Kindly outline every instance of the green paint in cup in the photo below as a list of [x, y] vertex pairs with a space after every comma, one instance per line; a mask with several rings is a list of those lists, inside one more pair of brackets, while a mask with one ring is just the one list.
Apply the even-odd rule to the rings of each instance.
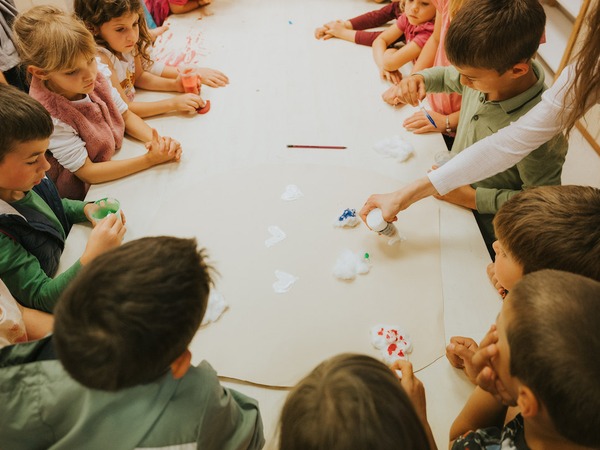
[[99, 221], [105, 218], [110, 214], [116, 214], [118, 219], [120, 220], [120, 203], [117, 199], [111, 198], [106, 198], [95, 201], [95, 204], [99, 206], [91, 215], [95, 221]]

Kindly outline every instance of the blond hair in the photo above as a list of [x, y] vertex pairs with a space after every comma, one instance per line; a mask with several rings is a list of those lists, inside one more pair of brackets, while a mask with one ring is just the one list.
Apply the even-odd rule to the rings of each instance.
[[27, 66], [35, 66], [47, 72], [53, 72], [65, 70], [72, 68], [76, 65], [77, 60], [81, 58], [90, 59], [96, 55], [97, 51], [93, 37], [81, 21], [54, 6], [45, 5], [33, 7], [16, 17], [13, 27], [17, 49], [23, 64]]
[[451, 18], [453, 18], [463, 5], [464, 4], [466, 0], [449, 0], [449, 4], [448, 9], [450, 19]]

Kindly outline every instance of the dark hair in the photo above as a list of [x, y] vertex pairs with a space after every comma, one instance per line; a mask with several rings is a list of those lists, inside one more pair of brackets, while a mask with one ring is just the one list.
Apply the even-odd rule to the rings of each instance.
[[199, 327], [207, 306], [212, 268], [206, 264], [204, 250], [198, 250], [196, 240], [162, 236], [143, 238], [126, 244], [100, 256], [82, 270], [61, 296], [55, 308], [54, 341], [58, 357], [69, 374], [76, 380], [89, 388], [113, 391], [154, 381], [167, 372], [171, 363], [184, 353]]
[[580, 274], [600, 281], [600, 189], [586, 186], [566, 185], [537, 187], [524, 190], [504, 203], [494, 218], [494, 227], [496, 236], [517, 262], [522, 265], [524, 274], [543, 269], [555, 269]]
[[510, 349], [510, 373], [531, 389], [547, 411], [557, 432], [567, 439], [577, 444], [597, 448], [600, 444], [600, 390], [598, 386], [600, 378], [600, 336], [598, 325], [600, 321], [600, 283], [582, 276], [553, 270], [545, 270], [524, 276], [515, 286], [508, 296], [513, 319], [507, 326], [507, 338]]
[[342, 354], [323, 362], [298, 384], [289, 394], [281, 414], [279, 444], [280, 450], [345, 450], [358, 449], [381, 450], [399, 450], [404, 449], [417, 450], [430, 448], [424, 429], [411, 402], [395, 375], [382, 363], [366, 355]]
[[149, 50], [152, 44], [152, 40], [146, 22], [143, 8], [140, 0], [74, 0], [74, 10], [76, 15], [84, 22], [86, 26], [92, 33], [97, 44], [107, 49], [112, 51], [110, 46], [99, 34], [99, 28], [105, 23], [115, 18], [128, 14], [138, 13], [139, 18], [139, 41], [138, 39], [136, 50], [141, 57], [145, 68], [150, 67], [153, 63], [150, 57]]
[[23, 92], [12, 86], [0, 83], [0, 163], [5, 156], [13, 150], [13, 146], [17, 143], [45, 139], [50, 137], [53, 131], [53, 123], [50, 114], [39, 102]]
[[448, 59], [454, 66], [490, 69], [502, 74], [516, 64], [531, 59], [537, 50], [544, 31], [546, 15], [539, 0], [468, 0], [453, 18], [445, 38], [445, 48]]

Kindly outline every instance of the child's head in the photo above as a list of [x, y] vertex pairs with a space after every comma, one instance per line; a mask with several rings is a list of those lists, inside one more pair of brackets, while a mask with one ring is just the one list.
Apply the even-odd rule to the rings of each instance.
[[280, 421], [280, 450], [348, 450], [357, 448], [374, 450], [411, 449], [415, 450], [429, 449], [426, 434], [414, 408], [395, 375], [382, 363], [366, 355], [344, 354], [332, 358], [320, 364], [291, 391], [283, 408]]
[[68, 373], [77, 381], [90, 388], [112, 391], [152, 382], [171, 371], [175, 377], [182, 376], [189, 366], [188, 346], [199, 327], [207, 306], [212, 270], [207, 264], [202, 250], [198, 250], [196, 240], [162, 236], [145, 238], [131, 242], [98, 257], [73, 280], [56, 305], [54, 339], [57, 354]]
[[536, 422], [536, 428], [551, 436], [555, 431], [570, 442], [596, 448], [600, 445], [600, 390], [598, 384], [600, 377], [600, 334], [598, 330], [598, 321], [600, 317], [600, 282], [575, 274], [551, 270], [543, 270], [525, 276], [510, 292], [504, 302], [497, 320], [498, 344], [498, 354], [492, 361], [496, 373], [520, 408], [525, 421]]
[[27, 66], [30, 73], [46, 82], [49, 89], [70, 98], [75, 94], [86, 94], [93, 91], [97, 71], [95, 58], [97, 51], [93, 37], [81, 22], [55, 6], [36, 6], [17, 16], [13, 25], [17, 47], [22, 63]]
[[520, 69], [519, 64], [528, 64], [538, 48], [545, 26], [545, 14], [539, 0], [470, 0], [461, 7], [452, 21], [445, 38], [445, 48], [448, 59], [461, 73], [467, 82], [472, 81], [473, 88], [486, 93], [485, 78], [494, 76], [511, 75], [515, 68]]
[[547, 186], [528, 189], [514, 196], [501, 207], [494, 219], [494, 229], [498, 240], [493, 244], [497, 254], [495, 263], [497, 280], [508, 290], [524, 274], [544, 269], [556, 269], [579, 274], [600, 281], [600, 201], [600, 189], [586, 186]]
[[436, 8], [434, 4], [431, 0], [405, 0], [403, 11], [408, 21], [412, 25], [418, 25], [433, 20], [436, 14]]
[[37, 101], [28, 95], [14, 87], [0, 83], [0, 190], [29, 191], [34, 185], [39, 183], [50, 166], [46, 160], [45, 155], [49, 142], [49, 138], [53, 131], [53, 125], [51, 117], [47, 110]]
[[152, 42], [146, 23], [143, 8], [139, 0], [99, 0], [95, 1], [83, 0], [74, 0], [74, 6], [75, 14], [81, 19], [92, 33], [97, 43], [118, 55], [133, 52], [140, 55], [146, 64], [151, 64], [148, 50]]

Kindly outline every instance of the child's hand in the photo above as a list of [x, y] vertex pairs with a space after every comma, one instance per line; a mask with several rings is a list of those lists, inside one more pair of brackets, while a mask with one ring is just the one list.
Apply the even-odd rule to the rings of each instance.
[[409, 77], [399, 82], [394, 91], [395, 97], [392, 101], [387, 102], [393, 105], [396, 105], [400, 103], [407, 103], [413, 106], [417, 106], [420, 100], [426, 97], [426, 91], [424, 79], [421, 75], [414, 74]]
[[380, 77], [382, 80], [386, 80], [394, 84], [395, 85], [397, 85], [401, 82], [402, 78], [402, 74], [397, 70], [393, 71], [388, 71], [382, 68], [380, 68]]
[[382, 95], [382, 99], [387, 103], [393, 106], [400, 106], [404, 104], [404, 103], [400, 101], [398, 97], [396, 92], [398, 88], [398, 86], [394, 85], [387, 89]]
[[196, 113], [198, 109], [204, 107], [205, 103], [206, 103], [199, 95], [190, 93], [186, 93], [178, 96], [173, 99], [173, 109], [180, 112], [192, 113]]
[[462, 369], [471, 382], [475, 384], [476, 377], [479, 375], [479, 371], [473, 367], [472, 360], [475, 353], [479, 348], [478, 344], [473, 339], [466, 337], [456, 336], [450, 338], [450, 343], [446, 348], [446, 356], [451, 365], [456, 368]]
[[314, 35], [316, 39], [324, 39], [322, 38], [328, 39], [327, 34], [326, 34], [328, 29], [326, 25], [325, 25], [315, 29]]
[[476, 201], [476, 190], [472, 187], [470, 185], [466, 185], [455, 189], [442, 196], [434, 194], [433, 196], [437, 199], [441, 200], [460, 206], [474, 210], [478, 209], [477, 208]]
[[349, 21], [337, 20], [324, 25], [326, 29], [324, 39], [326, 40], [335, 37], [339, 38], [340, 36], [345, 30], [352, 29], [351, 23]]
[[409, 361], [399, 360], [392, 364], [391, 371], [400, 370], [402, 374], [400, 382], [416, 411], [423, 424], [427, 423], [425, 390], [422, 383], [414, 374], [412, 365]]
[[497, 278], [495, 274], [495, 263], [490, 263], [487, 267], [487, 274], [489, 279], [491, 283], [497, 290], [499, 294], [502, 298], [506, 297], [507, 293], [506, 289], [501, 285]]
[[120, 246], [126, 231], [125, 225], [119, 220], [115, 214], [109, 214], [107, 217], [98, 222], [92, 230], [85, 249], [80, 259], [80, 264], [85, 265], [101, 254], [113, 248]]
[[212, 87], [223, 87], [229, 84], [229, 80], [227, 76], [220, 71], [208, 68], [198, 68], [197, 72], [200, 77], [202, 84]]
[[445, 124], [445, 116], [429, 109], [428, 112], [433, 119], [437, 126], [438, 127], [434, 127], [422, 111], [417, 111], [403, 122], [403, 126], [408, 130], [416, 134], [421, 134], [433, 132], [442, 132], [446, 129], [440, 125]]
[[152, 129], [153, 137], [151, 142], [146, 143], [146, 147], [148, 151], [147, 155], [152, 165], [156, 165], [171, 161], [179, 161], [181, 156], [182, 151], [180, 143], [170, 137], [160, 137], [155, 129]]

